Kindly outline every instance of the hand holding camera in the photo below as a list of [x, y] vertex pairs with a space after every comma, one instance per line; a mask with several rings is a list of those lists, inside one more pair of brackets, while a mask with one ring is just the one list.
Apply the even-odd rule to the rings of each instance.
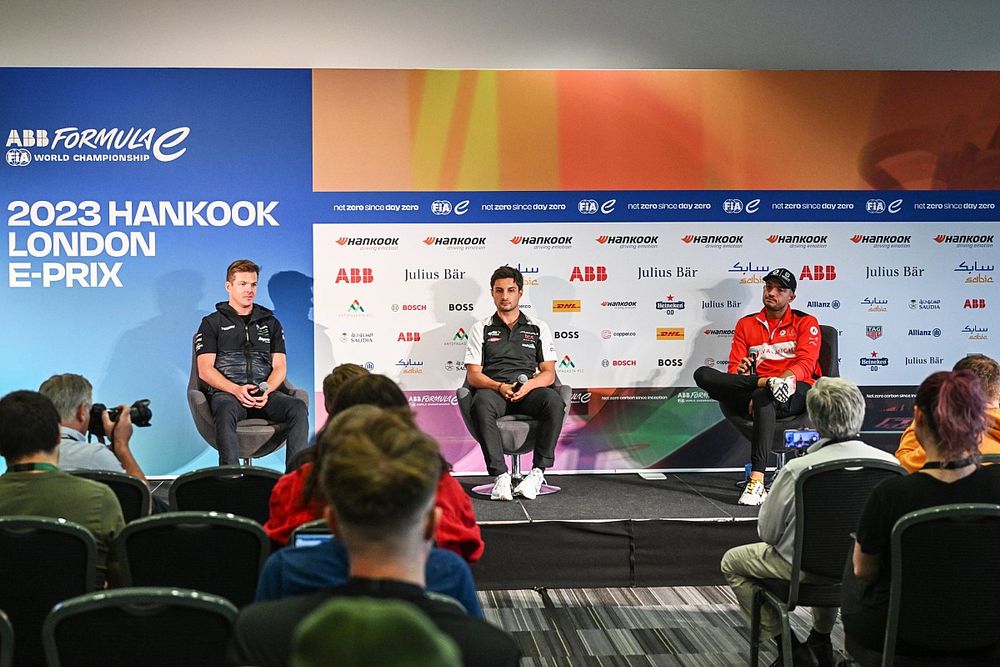
[[[131, 436], [133, 426], [144, 427], [150, 426], [152, 416], [149, 399], [139, 399], [129, 408], [123, 405], [108, 409], [104, 404], [96, 403], [91, 406], [90, 417], [88, 427], [88, 434], [95, 436], [102, 442], [104, 437], [114, 432], [124, 435], [127, 428], [127, 437]], [[123, 414], [127, 419], [122, 419]]]

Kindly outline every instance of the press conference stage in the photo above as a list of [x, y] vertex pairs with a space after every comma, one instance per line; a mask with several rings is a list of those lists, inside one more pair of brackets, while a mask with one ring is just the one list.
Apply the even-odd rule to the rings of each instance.
[[[472, 567], [479, 589], [572, 588], [643, 586], [713, 585], [724, 583], [718, 568], [721, 556], [730, 547], [756, 540], [757, 508], [736, 505], [737, 486], [744, 473], [723, 472], [697, 473], [663, 473], [663, 479], [645, 479], [636, 474], [599, 474], [547, 475], [547, 483], [561, 487], [562, 491], [531, 500], [495, 501], [473, 495], [473, 504], [486, 546], [484, 557]], [[466, 490], [490, 480], [484, 477], [459, 477]]]

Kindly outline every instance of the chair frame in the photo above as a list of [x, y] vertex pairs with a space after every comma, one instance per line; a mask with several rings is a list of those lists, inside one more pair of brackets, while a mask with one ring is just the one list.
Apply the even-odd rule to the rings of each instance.
[[245, 465], [227, 465], [202, 468], [182, 474], [171, 483], [168, 493], [170, 512], [183, 511], [211, 511], [227, 513], [219, 509], [205, 509], [181, 508], [178, 501], [178, 489], [182, 489], [187, 484], [194, 483], [200, 480], [231, 476], [257, 477], [273, 479], [275, 484], [281, 476], [281, 472], [268, 468]]
[[123, 472], [104, 470], [78, 469], [69, 471], [72, 475], [105, 484], [111, 488], [121, 503], [121, 498], [117, 489], [125, 486], [136, 489], [140, 493], [143, 510], [137, 517], [124, 517], [127, 524], [131, 521], [151, 514], [151, 493], [147, 484], [137, 477]]
[[892, 565], [889, 603], [886, 621], [886, 631], [882, 657], [882, 667], [893, 667], [896, 659], [895, 651], [898, 634], [899, 617], [902, 598], [903, 574], [901, 565], [904, 557], [902, 542], [906, 531], [914, 526], [934, 521], [975, 518], [991, 518], [1000, 519], [1000, 505], [983, 503], [956, 503], [917, 510], [904, 515], [894, 525], [890, 539], [891, 561]]
[[[482, 444], [478, 431], [475, 427], [471, 413], [471, 401], [477, 389], [471, 387], [466, 380], [456, 391], [456, 396], [459, 403], [460, 412], [468, 431], [478, 443]], [[533, 451], [534, 444], [527, 448], [527, 438], [525, 444], [513, 451], [508, 451], [505, 447], [504, 452], [510, 459], [510, 471], [513, 483], [523, 478], [520, 463], [520, 456]], [[564, 416], [568, 415], [571, 403], [571, 387], [562, 383], [557, 376], [551, 387], [559, 393], [564, 402]], [[527, 415], [507, 415], [497, 419], [498, 424], [504, 422], [522, 422], [526, 424], [530, 433], [532, 425], [537, 424], [537, 420]], [[489, 483], [472, 487], [472, 493], [483, 496], [491, 496], [495, 482]], [[544, 483], [539, 490], [539, 495], [546, 495], [561, 491], [560, 487]], [[468, 409], [462, 407], [467, 401]]]
[[[765, 599], [778, 609], [781, 621], [782, 653], [785, 667], [792, 667], [791, 629], [788, 614], [798, 606], [839, 606], [841, 584], [839, 580], [826, 584], [804, 584], [810, 588], [807, 595], [801, 580], [804, 571], [803, 564], [806, 538], [807, 534], [805, 485], [809, 480], [818, 475], [858, 469], [879, 469], [899, 475], [905, 474], [905, 469], [895, 463], [876, 459], [854, 458], [823, 462], [806, 468], [796, 480], [794, 500], [795, 506], [795, 537], [790, 579], [786, 582], [777, 580], [760, 580], [753, 599], [750, 624], [750, 667], [757, 667], [759, 660], [761, 609]], [[768, 581], [774, 581], [777, 589], [788, 585], [787, 599], [778, 595], [779, 591], [768, 590], [765, 586]], [[829, 558], [839, 558], [841, 572], [847, 555], [846, 552]], [[856, 526], [856, 519], [848, 522], [846, 537]], [[859, 515], [863, 506], [863, 502], [857, 506]], [[836, 600], [836, 604], [829, 604], [830, 600]]]
[[177, 511], [145, 517], [129, 523], [117, 538], [114, 547], [120, 570], [120, 574], [123, 586], [133, 586], [132, 566], [128, 554], [128, 542], [137, 533], [159, 529], [163, 526], [172, 526], [185, 523], [221, 526], [251, 534], [256, 538], [260, 546], [257, 567], [258, 578], [270, 553], [271, 548], [269, 539], [261, 526], [253, 520], [228, 513], [192, 511]]
[[194, 590], [172, 587], [135, 587], [126, 589], [112, 589], [90, 593], [72, 598], [56, 605], [45, 620], [42, 629], [42, 641], [48, 667], [61, 667], [62, 663], [55, 636], [59, 624], [66, 619], [90, 612], [111, 607], [120, 607], [136, 605], [163, 605], [188, 608], [219, 614], [233, 627], [238, 611], [234, 605], [223, 597]]
[[0, 609], [0, 667], [11, 667], [13, 659], [15, 637], [12, 624], [8, 616]]
[[97, 586], [97, 573], [96, 569], [97, 557], [97, 548], [96, 541], [92, 533], [84, 526], [78, 523], [59, 518], [30, 515], [12, 515], [0, 517], [0, 529], [22, 529], [47, 530], [54, 532], [69, 534], [81, 540], [87, 553], [85, 565], [86, 571], [90, 573], [86, 586], [86, 591], [94, 591]]
[[[237, 423], [239, 458], [245, 465], [250, 466], [254, 458], [260, 458], [280, 449], [286, 443], [288, 431], [286, 423], [257, 418], [248, 418]], [[214, 420], [211, 410], [209, 399], [202, 387], [197, 366], [197, 355], [192, 351], [192, 366], [187, 389], [188, 403], [197, 431], [208, 444], [217, 450]], [[307, 390], [296, 388], [286, 376], [282, 391], [309, 405], [309, 395]], [[194, 350], [195, 335], [192, 340], [192, 350]], [[248, 445], [252, 441], [260, 444]]]

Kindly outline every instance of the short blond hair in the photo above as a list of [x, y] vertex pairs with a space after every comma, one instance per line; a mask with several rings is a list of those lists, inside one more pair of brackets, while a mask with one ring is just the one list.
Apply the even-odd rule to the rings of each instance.
[[234, 275], [240, 272], [253, 273], [259, 276], [260, 272], [260, 267], [250, 259], [237, 259], [232, 262], [227, 269], [226, 280], [228, 282], [232, 282]]

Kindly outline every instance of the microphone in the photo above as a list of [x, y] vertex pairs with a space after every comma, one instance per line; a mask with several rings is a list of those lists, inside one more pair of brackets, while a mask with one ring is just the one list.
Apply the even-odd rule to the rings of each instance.
[[758, 356], [756, 352], [752, 352], [750, 356], [750, 375], [756, 374], [756, 368], [757, 356]]
[[522, 373], [518, 376], [514, 385], [513, 386], [513, 392], [515, 393], [519, 391], [522, 387], [525, 382], [529, 381], [527, 375]]
[[260, 396], [264, 394], [268, 391], [269, 387], [268, 383], [265, 380], [256, 387], [250, 391], [250, 394], [254, 396]]

